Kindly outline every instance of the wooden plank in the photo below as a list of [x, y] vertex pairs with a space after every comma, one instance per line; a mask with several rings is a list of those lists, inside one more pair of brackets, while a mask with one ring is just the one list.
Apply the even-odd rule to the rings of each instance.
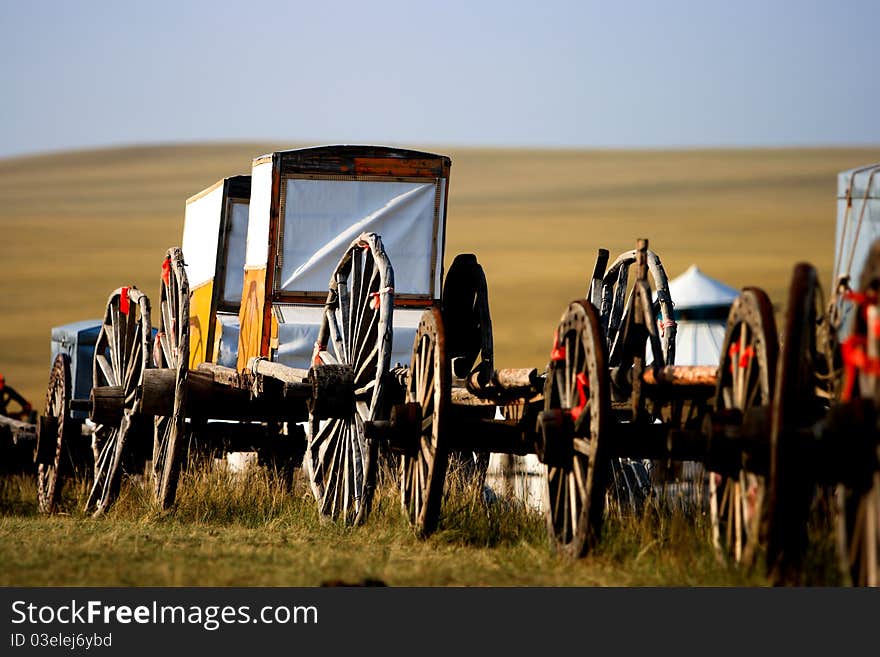
[[667, 366], [662, 368], [650, 368], [644, 372], [643, 377], [644, 384], [653, 385], [696, 386], [708, 386], [715, 387], [717, 380], [717, 366]]
[[305, 382], [308, 378], [308, 370], [290, 367], [261, 358], [252, 358], [248, 363], [248, 370], [256, 374], [284, 382], [292, 384]]
[[8, 431], [12, 439], [13, 444], [19, 444], [24, 441], [36, 441], [36, 425], [21, 421], [5, 416], [0, 415], [0, 429]]

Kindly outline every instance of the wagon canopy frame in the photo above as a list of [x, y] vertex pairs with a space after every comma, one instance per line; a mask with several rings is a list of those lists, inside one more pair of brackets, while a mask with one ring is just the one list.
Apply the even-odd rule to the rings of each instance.
[[[238, 354], [238, 369], [244, 369], [251, 358], [270, 358], [285, 340], [278, 326], [315, 324], [326, 299], [329, 275], [348, 243], [364, 233], [382, 233], [387, 252], [395, 267], [398, 289], [394, 290], [394, 308], [414, 311], [439, 303], [442, 282], [448, 184], [452, 159], [443, 155], [384, 146], [334, 145], [274, 152], [253, 159], [250, 210], [240, 320], [241, 331]], [[287, 355], [288, 362], [302, 368], [299, 356]], [[417, 320], [414, 315], [405, 321], [413, 325]]]
[[[430, 214], [430, 259], [427, 264], [428, 288], [417, 292], [396, 291], [395, 302], [396, 307], [425, 306], [439, 299], [442, 260], [445, 240], [445, 212], [450, 164], [448, 158], [423, 152], [377, 147], [327, 146], [278, 153], [274, 155], [279, 183], [277, 217], [270, 229], [270, 245], [269, 262], [274, 264], [271, 290], [273, 301], [292, 303], [322, 303], [326, 296], [327, 281], [321, 277], [289, 287], [287, 279], [303, 279], [299, 272], [307, 270], [309, 263], [301, 263], [292, 273], [290, 246], [303, 239], [303, 234], [320, 222], [326, 224], [322, 231], [333, 235], [332, 243], [338, 248], [324, 248], [325, 260], [336, 262], [338, 251], [360, 233], [373, 232], [383, 235], [384, 242], [391, 244], [396, 240], [390, 231], [399, 232], [400, 227], [382, 219], [390, 214], [392, 222], [401, 223], [400, 207], [422, 204], [422, 215], [410, 211], [405, 220], [421, 222]], [[377, 206], [367, 211], [370, 206], [353, 208], [357, 215], [345, 217], [338, 215], [350, 208], [340, 207], [352, 198], [341, 193], [344, 183], [386, 183], [386, 185], [356, 185], [350, 193], [361, 203], [373, 201]], [[318, 217], [298, 208], [292, 195], [298, 194], [300, 198], [314, 193], [320, 198], [324, 215]], [[407, 237], [423, 238], [426, 226], [415, 227], [421, 234], [412, 236], [413, 226], [405, 226]], [[401, 257], [394, 262], [402, 284], [406, 284]], [[298, 228], [289, 243], [285, 240], [288, 221]], [[366, 190], [389, 189], [371, 199], [365, 198]], [[355, 219], [361, 216], [355, 225], [346, 225], [346, 219]], [[335, 202], [336, 206], [327, 211], [326, 204]]]

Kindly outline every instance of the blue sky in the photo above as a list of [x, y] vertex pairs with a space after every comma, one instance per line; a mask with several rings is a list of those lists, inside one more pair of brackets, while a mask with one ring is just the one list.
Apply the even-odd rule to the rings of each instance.
[[445, 0], [441, 2], [217, 2], [27, 2], [0, 0], [0, 157], [39, 151], [120, 144], [215, 140], [263, 140], [318, 143], [351, 142], [464, 145], [538, 145], [558, 147], [655, 147], [860, 144], [880, 144], [880, 83], [876, 72], [880, 51], [880, 2], [865, 0], [834, 2], [727, 1], [535, 2]]

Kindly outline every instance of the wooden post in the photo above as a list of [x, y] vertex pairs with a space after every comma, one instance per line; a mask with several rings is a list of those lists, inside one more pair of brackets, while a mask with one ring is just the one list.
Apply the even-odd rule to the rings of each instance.
[[609, 251], [601, 247], [598, 251], [596, 261], [590, 283], [589, 282], [586, 298], [600, 311], [603, 300], [603, 295], [602, 291], [604, 274], [606, 269], [609, 257]]
[[636, 253], [636, 288], [634, 296], [633, 317], [637, 330], [637, 336], [634, 345], [632, 379], [632, 404], [633, 422], [638, 421], [643, 416], [644, 401], [642, 393], [642, 377], [644, 372], [645, 354], [645, 345], [644, 341], [645, 329], [645, 312], [643, 295], [636, 291], [641, 285], [646, 285], [648, 269], [647, 260], [648, 240], [643, 238], [637, 240]]
[[252, 358], [248, 364], [248, 369], [255, 374], [261, 375], [287, 383], [303, 383], [309, 378], [309, 371], [304, 369], [294, 368], [262, 358]]

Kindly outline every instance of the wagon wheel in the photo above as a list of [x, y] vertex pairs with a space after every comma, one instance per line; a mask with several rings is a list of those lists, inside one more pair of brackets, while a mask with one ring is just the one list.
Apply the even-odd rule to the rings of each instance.
[[[603, 274], [601, 306], [598, 310], [609, 354], [608, 362], [611, 367], [619, 365], [624, 339], [621, 329], [623, 325], [628, 291], [633, 289], [629, 285], [629, 271], [636, 261], [637, 252], [633, 250], [619, 255]], [[675, 361], [675, 339], [677, 330], [667, 274], [657, 254], [650, 250], [646, 253], [649, 277], [654, 282], [655, 294], [653, 309], [660, 317], [660, 333], [656, 345], [648, 344], [648, 355], [653, 355], [655, 349], [662, 354], [664, 365], [672, 365]]]
[[432, 307], [423, 313], [415, 338], [411, 363], [407, 384], [407, 401], [420, 404], [422, 421], [418, 449], [414, 453], [404, 455], [401, 466], [401, 479], [402, 508], [407, 518], [421, 536], [427, 536], [435, 530], [438, 524], [448, 460], [448, 453], [445, 442], [444, 426], [446, 411], [450, 402], [450, 365], [446, 355], [446, 343], [442, 315], [438, 309]]
[[305, 459], [313, 491], [321, 514], [347, 523], [360, 524], [368, 517], [376, 480], [378, 444], [365, 436], [364, 422], [386, 418], [387, 413], [384, 395], [384, 378], [389, 371], [392, 342], [392, 319], [394, 292], [393, 272], [379, 235], [365, 233], [352, 242], [334, 272], [315, 351], [314, 364], [342, 364], [350, 367], [354, 377], [354, 403], [349, 416], [322, 420], [310, 406], [309, 437]]
[[579, 300], [571, 303], [559, 322], [544, 387], [544, 412], [558, 410], [569, 415], [574, 426], [574, 448], [562, 466], [547, 465], [545, 480], [545, 514], [549, 533], [559, 552], [572, 557], [581, 557], [597, 542], [601, 533], [610, 462], [607, 457], [606, 430], [611, 417], [606, 347], [598, 313], [588, 300]]
[[[741, 419], [751, 409], [769, 404], [774, 390], [778, 352], [778, 339], [771, 301], [761, 289], [747, 287], [734, 302], [730, 310], [718, 373], [714, 406], [716, 414], [731, 412]], [[736, 562], [749, 566], [754, 562], [763, 537], [762, 521], [765, 513], [766, 488], [765, 477], [744, 467], [734, 474], [709, 472], [709, 502], [713, 545], [719, 553]]]
[[[837, 534], [840, 562], [843, 573], [855, 586], [880, 586], [880, 457], [875, 443], [868, 443], [866, 449], [852, 456], [863, 463], [846, 463], [844, 469], [849, 474], [847, 482], [837, 487]], [[880, 337], [868, 329], [880, 316], [877, 297], [880, 292], [880, 242], [875, 242], [870, 251], [861, 276], [860, 289], [865, 298], [865, 313], [858, 311], [853, 342], [864, 340], [868, 357], [875, 357], [880, 351]], [[880, 407], [880, 379], [875, 372], [856, 370], [855, 381], [849, 383], [859, 396], [873, 402], [875, 411]], [[860, 433], [871, 435], [866, 430]]]
[[189, 324], [189, 287], [181, 249], [175, 247], [169, 250], [162, 266], [159, 329], [155, 339], [154, 360], [155, 367], [172, 369], [175, 373], [174, 400], [172, 416], [155, 416], [154, 423], [152, 469], [152, 487], [154, 498], [161, 508], [166, 509], [174, 504], [180, 468], [180, 454], [185, 428], [186, 379], [190, 355]]
[[441, 302], [441, 307], [444, 324], [448, 327], [446, 338], [446, 351], [453, 368], [452, 374], [459, 378], [465, 378], [475, 371], [488, 379], [493, 369], [493, 339], [486, 277], [474, 254], [459, 254], [454, 259], [445, 278]]
[[70, 415], [71, 385], [70, 358], [65, 354], [59, 354], [55, 359], [47, 388], [45, 416], [51, 420], [43, 426], [52, 426], [55, 430], [53, 436], [40, 436], [41, 446], [52, 437], [51, 445], [45, 444], [45, 459], [38, 453], [37, 482], [38, 502], [39, 510], [43, 513], [51, 513], [55, 510], [61, 495], [63, 480], [67, 473], [66, 468], [72, 467], [72, 459], [68, 458], [71, 419]]
[[786, 307], [784, 334], [777, 371], [770, 436], [770, 471], [768, 485], [767, 560], [769, 576], [776, 584], [797, 584], [799, 580], [799, 567], [807, 542], [807, 527], [814, 486], [803, 458], [805, 454], [796, 430], [812, 425], [825, 411], [824, 404], [817, 395], [819, 384], [816, 375], [816, 364], [819, 358], [816, 341], [816, 331], [821, 309], [816, 271], [812, 266], [801, 263], [795, 267]]
[[[459, 254], [454, 259], [446, 275], [441, 300], [441, 310], [446, 333], [446, 352], [454, 377], [462, 379], [475, 375], [481, 386], [488, 383], [494, 371], [494, 351], [492, 327], [485, 274], [474, 254]], [[489, 453], [453, 452], [449, 457], [456, 462], [466, 481], [480, 489], [484, 481], [489, 461]], [[490, 420], [495, 414], [494, 407], [486, 407], [484, 416]]]
[[108, 301], [102, 326], [96, 341], [93, 362], [93, 396], [98, 388], [105, 390], [112, 386], [119, 396], [122, 404], [121, 420], [101, 421], [93, 434], [94, 468], [94, 480], [85, 507], [98, 515], [107, 510], [114, 500], [119, 490], [123, 462], [130, 439], [139, 437], [140, 426], [136, 415], [140, 409], [140, 390], [144, 370], [148, 367], [149, 345], [152, 335], [150, 320], [150, 303], [148, 297], [135, 287], [122, 287], [113, 292]]

